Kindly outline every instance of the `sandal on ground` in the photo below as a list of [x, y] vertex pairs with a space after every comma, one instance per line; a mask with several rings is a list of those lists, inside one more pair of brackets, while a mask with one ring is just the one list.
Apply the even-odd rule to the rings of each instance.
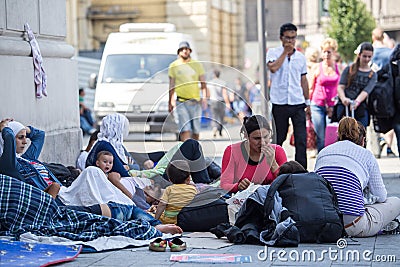
[[168, 240], [168, 244], [170, 248], [171, 253], [172, 252], [179, 252], [187, 249], [186, 242], [184, 242], [179, 238], [176, 237], [169, 241]]
[[167, 241], [161, 238], [158, 238], [149, 244], [149, 250], [159, 252], [165, 252], [167, 247]]

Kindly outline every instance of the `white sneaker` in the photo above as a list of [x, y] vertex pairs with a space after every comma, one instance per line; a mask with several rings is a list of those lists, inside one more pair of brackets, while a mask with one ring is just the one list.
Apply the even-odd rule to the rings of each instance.
[[386, 234], [396, 234], [400, 232], [400, 226], [399, 222], [395, 219], [387, 224], [387, 225], [382, 228], [383, 233]]

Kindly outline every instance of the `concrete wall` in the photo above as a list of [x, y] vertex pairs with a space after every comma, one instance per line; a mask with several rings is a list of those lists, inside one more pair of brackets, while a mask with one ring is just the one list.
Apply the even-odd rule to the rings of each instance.
[[[12, 117], [26, 125], [32, 125], [46, 131], [46, 140], [41, 156], [41, 161], [56, 162], [73, 165], [82, 145], [81, 131], [79, 127], [78, 93], [77, 82], [77, 63], [70, 59], [74, 53], [73, 47], [65, 43], [66, 27], [66, 13], [65, 0], [0, 0], [0, 82], [2, 86], [0, 92], [0, 118]], [[29, 23], [38, 41], [43, 58], [43, 63], [47, 76], [47, 86], [48, 96], [41, 99], [35, 98], [34, 69], [30, 45], [24, 38], [24, 26], [25, 22]]]

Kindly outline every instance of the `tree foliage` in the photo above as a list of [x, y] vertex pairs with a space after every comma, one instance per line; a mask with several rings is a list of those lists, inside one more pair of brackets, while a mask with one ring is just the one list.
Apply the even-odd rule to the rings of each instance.
[[338, 43], [338, 51], [345, 61], [353, 60], [354, 56], [354, 51], [361, 42], [371, 41], [371, 33], [375, 26], [375, 21], [371, 13], [367, 11], [365, 4], [359, 0], [330, 0], [329, 9], [330, 19], [331, 19], [328, 31], [329, 36], [336, 39]]

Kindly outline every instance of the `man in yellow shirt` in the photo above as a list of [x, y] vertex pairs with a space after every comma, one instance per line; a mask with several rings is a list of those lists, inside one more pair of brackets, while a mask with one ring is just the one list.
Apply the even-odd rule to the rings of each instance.
[[[168, 70], [169, 80], [169, 113], [176, 107], [176, 113], [178, 116], [178, 125], [180, 133], [180, 140], [184, 141], [190, 138], [197, 140], [199, 139], [200, 123], [202, 112], [202, 106], [206, 107], [209, 96], [209, 92], [206, 85], [205, 78], [205, 72], [201, 63], [192, 59], [190, 55], [192, 51], [188, 42], [184, 41], [179, 44], [178, 52], [178, 59], [171, 63]], [[201, 85], [202, 94], [200, 95], [199, 82]], [[176, 92], [176, 101], [173, 97]]]

